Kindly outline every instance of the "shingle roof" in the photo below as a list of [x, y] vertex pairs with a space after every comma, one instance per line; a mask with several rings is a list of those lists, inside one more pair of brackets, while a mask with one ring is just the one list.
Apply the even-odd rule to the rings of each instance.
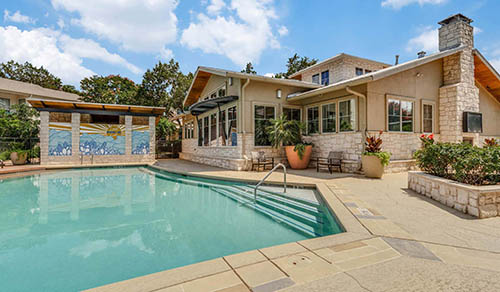
[[4, 91], [16, 94], [30, 96], [35, 96], [43, 98], [74, 101], [78, 100], [80, 97], [79, 95], [62, 91], [44, 88], [38, 85], [32, 84], [30, 83], [17, 81], [4, 78], [0, 78], [0, 91]]

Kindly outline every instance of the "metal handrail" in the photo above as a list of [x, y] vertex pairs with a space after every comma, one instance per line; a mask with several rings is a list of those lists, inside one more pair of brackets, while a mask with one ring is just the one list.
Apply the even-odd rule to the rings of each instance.
[[287, 173], [285, 165], [281, 164], [283, 163], [278, 163], [272, 170], [267, 173], [265, 177], [261, 179], [254, 189], [254, 202], [256, 202], [257, 196], [257, 190], [264, 181], [279, 167], [282, 167], [284, 171], [284, 191], [282, 192], [286, 193], [287, 184], [286, 181], [286, 175]]

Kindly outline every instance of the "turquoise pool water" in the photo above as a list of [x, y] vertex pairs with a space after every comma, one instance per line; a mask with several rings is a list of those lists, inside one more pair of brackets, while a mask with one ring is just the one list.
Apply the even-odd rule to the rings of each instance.
[[73, 291], [85, 289], [240, 252], [314, 237], [342, 232], [341, 228], [334, 218], [323, 206], [297, 200], [290, 200], [277, 194], [263, 193], [257, 204], [249, 203], [248, 185], [180, 176], [145, 168], [136, 167], [132, 168], [109, 168], [66, 170], [17, 178], [0, 180], [0, 291]]

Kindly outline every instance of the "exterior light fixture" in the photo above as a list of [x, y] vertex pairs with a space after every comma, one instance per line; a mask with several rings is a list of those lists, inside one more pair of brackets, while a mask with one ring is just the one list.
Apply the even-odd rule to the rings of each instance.
[[276, 97], [277, 99], [281, 99], [282, 95], [282, 90], [281, 89], [277, 89], [276, 92]]

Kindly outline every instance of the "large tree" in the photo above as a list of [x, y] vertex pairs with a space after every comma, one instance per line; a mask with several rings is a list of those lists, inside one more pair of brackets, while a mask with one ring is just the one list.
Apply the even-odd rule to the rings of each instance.
[[288, 59], [286, 67], [287, 67], [287, 71], [285, 72], [275, 74], [275, 78], [286, 78], [286, 79], [293, 74], [301, 70], [313, 65], [317, 63], [318, 59], [311, 59], [307, 57], [300, 57], [296, 52], [292, 57]]
[[68, 92], [75, 93], [79, 93], [73, 86], [69, 85], [63, 85], [61, 79], [52, 74], [42, 66], [43, 67], [37, 67], [26, 61], [23, 65], [12, 60], [8, 62], [0, 64], [0, 77], [18, 81], [30, 83], [38, 85], [46, 88], [58, 90], [62, 90]]
[[241, 70], [241, 73], [253, 74], [257, 74], [257, 72], [255, 71], [253, 66], [251, 62], [250, 62], [246, 64], [245, 69]]
[[137, 99], [138, 86], [130, 79], [118, 75], [100, 76], [95, 75], [84, 79], [80, 82], [82, 101], [88, 102], [114, 104], [140, 104]]

